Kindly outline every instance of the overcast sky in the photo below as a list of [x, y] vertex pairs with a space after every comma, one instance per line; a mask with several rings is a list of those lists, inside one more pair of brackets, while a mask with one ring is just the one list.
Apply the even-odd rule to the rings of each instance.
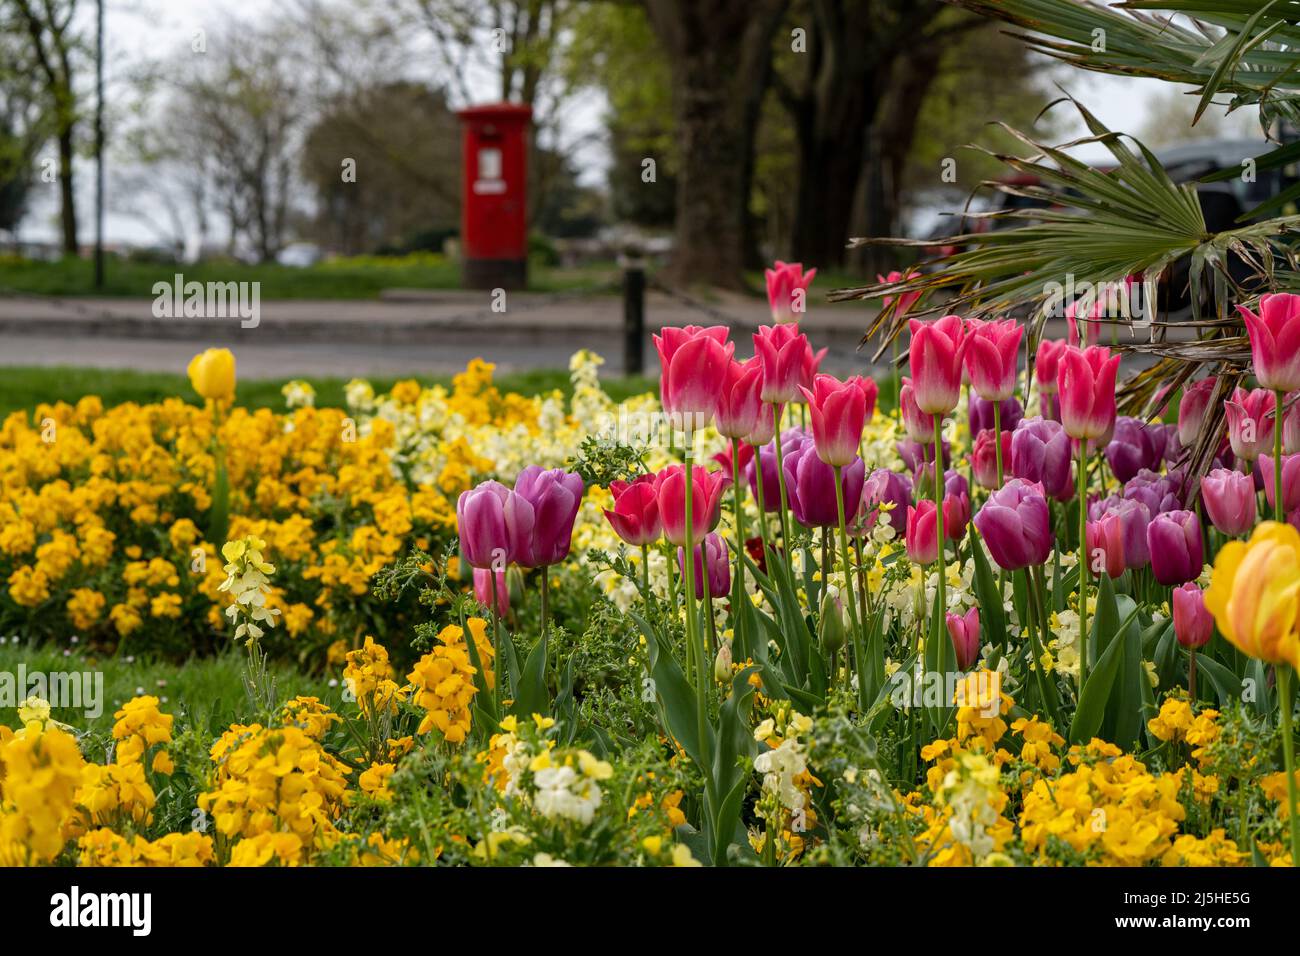
[[[114, 74], [143, 59], [163, 57], [187, 47], [197, 29], [210, 29], [231, 13], [250, 21], [284, 7], [284, 0], [179, 0], [106, 0], [106, 28], [110, 89]], [[1110, 128], [1136, 133], [1146, 121], [1160, 90], [1169, 88], [1160, 81], [1110, 77], [1076, 71], [1064, 74], [1063, 84]], [[19, 232], [26, 240], [53, 240], [58, 236], [55, 186], [38, 187], [30, 212]], [[143, 244], [154, 242], [156, 236], [136, 219], [111, 213], [106, 218], [107, 241]], [[84, 161], [79, 168], [79, 215], [83, 242], [93, 239], [93, 169]], [[572, 138], [599, 128], [602, 108], [598, 100], [589, 100], [579, 108], [569, 111]], [[593, 147], [583, 154], [583, 180], [590, 182], [602, 182], [605, 153]], [[93, 12], [93, 2], [86, 0], [87, 14]]]

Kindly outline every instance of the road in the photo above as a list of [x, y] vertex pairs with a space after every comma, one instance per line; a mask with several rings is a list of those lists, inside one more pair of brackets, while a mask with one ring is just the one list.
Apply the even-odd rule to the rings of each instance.
[[[236, 354], [243, 378], [447, 374], [461, 369], [476, 356], [495, 362], [502, 372], [565, 368], [572, 352], [584, 347], [605, 356], [608, 375], [623, 371], [622, 299], [608, 295], [511, 293], [495, 312], [489, 293], [457, 292], [396, 292], [372, 301], [290, 300], [261, 302], [254, 327], [244, 328], [239, 318], [157, 318], [150, 299], [67, 299], [27, 296], [0, 296], [0, 365], [97, 367], [157, 371], [181, 371], [195, 351], [215, 344], [230, 347]], [[647, 373], [658, 371], [650, 334], [662, 326], [729, 324], [738, 343], [769, 318], [766, 303], [761, 298], [722, 294], [703, 302], [652, 292], [647, 295], [644, 363]], [[822, 369], [837, 374], [880, 374], [885, 364], [873, 365], [857, 344], [875, 309], [862, 303], [813, 303], [801, 324], [817, 348], [829, 348]], [[1064, 322], [1052, 322], [1048, 336], [1063, 337]], [[740, 354], [749, 355], [752, 349], [742, 343]]]

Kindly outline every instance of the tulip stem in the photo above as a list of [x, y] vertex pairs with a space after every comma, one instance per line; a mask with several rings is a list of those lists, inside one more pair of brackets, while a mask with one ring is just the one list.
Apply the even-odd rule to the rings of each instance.
[[1285, 394], [1282, 390], [1275, 390], [1274, 437], [1274, 520], [1280, 523], [1284, 520], [1283, 493], [1282, 477], [1283, 471], [1282, 453], [1283, 419], [1282, 413]]
[[[732, 464], [733, 494], [736, 528], [736, 578], [741, 596], [745, 596], [744, 579], [744, 558], [746, 538], [742, 494], [740, 479], [739, 461], [741, 444], [739, 439], [732, 439]], [[732, 608], [733, 615], [738, 614], [738, 609]], [[761, 484], [761, 472], [758, 477]]]
[[[833, 471], [836, 497], [838, 524], [844, 569], [845, 594], [850, 614], [855, 655], [860, 690], [865, 687], [865, 662], [863, 658], [861, 632], [853, 586], [853, 579], [847, 530], [843, 487], [841, 481], [843, 466], [835, 465]], [[834, 656], [831, 661], [832, 668], [831, 684], [834, 685]]]
[[641, 579], [643, 598], [648, 608], [650, 603], [649, 566], [649, 544], [641, 544], [642, 560], [641, 565]]
[[789, 535], [787, 521], [788, 498], [783, 469], [783, 454], [781, 429], [785, 410], [785, 405], [774, 404], [775, 438], [774, 437], [779, 493], [779, 518], [783, 547], [789, 556]]
[[768, 558], [767, 554], [771, 546], [768, 537], [768, 523], [766, 517], [766, 512], [764, 496], [764, 481], [760, 448], [752, 445], [754, 452], [755, 482], [755, 491], [759, 514], [758, 517], [760, 537], [762, 543], [765, 566]]
[[1277, 684], [1279, 698], [1283, 749], [1289, 807], [1287, 816], [1289, 821], [1292, 862], [1293, 867], [1300, 866], [1300, 805], [1297, 800], [1297, 790], [1295, 776], [1295, 760], [1292, 722], [1291, 667], [1283, 662], [1276, 666]]
[[701, 569], [702, 575], [701, 586], [703, 594], [703, 603], [708, 627], [706, 632], [702, 627], [702, 640], [707, 632], [708, 642], [708, 652], [702, 660], [702, 665], [707, 669], [703, 672], [708, 675], [708, 668], [713, 656], [717, 651], [716, 624], [714, 620], [712, 605], [712, 586], [709, 569], [706, 539], [697, 546], [701, 557]]
[[1193, 704], [1196, 700], [1197, 656], [1197, 651], [1195, 646], [1190, 646], [1189, 651], [1188, 683], [1189, 699]]
[[[685, 491], [684, 500], [685, 534], [684, 564], [685, 577], [686, 637], [688, 649], [694, 649], [697, 708], [697, 728], [699, 745], [702, 751], [707, 748], [706, 724], [707, 720], [706, 654], [696, 621], [695, 593], [693, 516], [692, 512], [694, 484], [692, 455], [693, 447], [692, 441], [687, 447], [685, 463]], [[707, 765], [700, 769], [707, 774]], [[707, 762], [708, 758], [705, 753], [702, 758]]]
[[[494, 690], [495, 706], [500, 710], [502, 685], [501, 673], [504, 669], [504, 661], [501, 654], [501, 635], [500, 604], [497, 575], [495, 565], [489, 567], [489, 573], [492, 589], [493, 649], [493, 656], [496, 663], [497, 671]], [[515, 675], [510, 675], [512, 680]]]
[[[994, 401], [993, 408], [995, 431], [995, 454], [997, 485], [1001, 489], [1004, 479], [1004, 469], [1001, 440], [1001, 428], [1000, 401]], [[974, 483], [970, 491], [974, 492]]]
[[1087, 677], [1089, 662], [1087, 589], [1089, 574], [1087, 559], [1086, 529], [1087, 511], [1087, 470], [1088, 462], [1087, 439], [1080, 439], [1080, 462], [1077, 492], [1079, 500], [1078, 549], [1079, 617], [1080, 628], [1079, 637], [1079, 688], [1081, 693]]
[[[946, 610], [946, 576], [945, 533], [943, 507], [945, 484], [942, 462], [942, 414], [935, 414], [933, 418], [934, 426], [935, 448], [934, 497], [936, 510], [937, 557], [938, 575], [937, 594], [938, 592], [940, 624], [942, 624]], [[937, 669], [940, 673], [944, 670], [944, 648], [942, 640], [936, 650]]]

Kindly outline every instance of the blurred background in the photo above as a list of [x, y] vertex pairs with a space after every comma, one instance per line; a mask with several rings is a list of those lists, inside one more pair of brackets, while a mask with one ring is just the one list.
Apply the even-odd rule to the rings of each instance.
[[[935, 0], [93, 0], [0, 0], [0, 362], [21, 369], [59, 367], [178, 372], [195, 344], [235, 343], [243, 377], [447, 374], [479, 354], [514, 373], [563, 369], [575, 348], [594, 348], [631, 376], [643, 365], [627, 354], [627, 268], [643, 272], [642, 315], [647, 328], [691, 322], [755, 326], [767, 317], [761, 269], [776, 258], [818, 268], [805, 323], [830, 348], [829, 371], [865, 367], [856, 345], [872, 305], [822, 302], [823, 293], [913, 265], [897, 248], [846, 248], [851, 236], [905, 236], [943, 244], [983, 223], [962, 215], [1014, 199], [983, 184], [1005, 176], [1005, 166], [967, 143], [1004, 151], [1018, 145], [993, 120], [1059, 143], [1083, 133], [1063, 110], [1038, 115], [1065, 87], [1110, 127], [1140, 136], [1184, 182], [1263, 151], [1257, 122], [1242, 114], [1207, 113], [1193, 128], [1194, 97], [1156, 81], [1081, 75], [1030, 51], [1001, 26]], [[256, 326], [212, 314], [158, 316], [155, 283], [255, 283], [260, 313]], [[505, 102], [527, 108], [520, 181], [488, 162], [463, 110]], [[1201, 202], [1229, 222], [1277, 185], [1231, 183], [1208, 189]], [[515, 227], [493, 218], [503, 203], [516, 203], [520, 233], [507, 270], [474, 271], [475, 257]]]

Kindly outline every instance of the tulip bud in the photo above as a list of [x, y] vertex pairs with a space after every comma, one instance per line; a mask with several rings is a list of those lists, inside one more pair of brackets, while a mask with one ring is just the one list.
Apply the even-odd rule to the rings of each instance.
[[1250, 531], [1256, 523], [1257, 505], [1254, 482], [1252, 476], [1220, 467], [1201, 479], [1201, 492], [1206, 514], [1215, 528], [1225, 535], [1240, 536]]
[[731, 679], [733, 661], [730, 643], [721, 642], [720, 646], [715, 658], [713, 673], [715, 679], [718, 683], [725, 684]]
[[838, 596], [829, 591], [823, 596], [820, 607], [819, 640], [823, 651], [832, 658], [846, 642], [846, 630], [844, 625], [842, 604]]

